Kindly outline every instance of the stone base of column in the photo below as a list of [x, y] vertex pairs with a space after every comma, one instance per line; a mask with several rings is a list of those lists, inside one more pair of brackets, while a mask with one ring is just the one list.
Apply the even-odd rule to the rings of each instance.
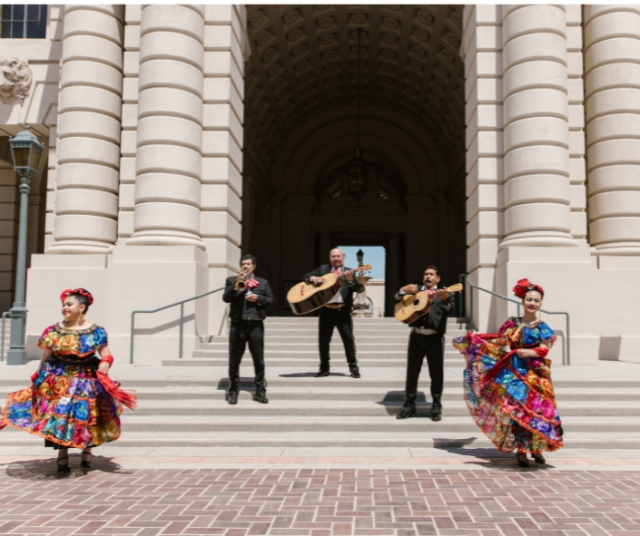
[[65, 240], [63, 241], [54, 242], [46, 251], [47, 254], [108, 254], [111, 250], [112, 244], [108, 243], [101, 244], [94, 241], [72, 240]]
[[199, 236], [191, 233], [174, 231], [167, 231], [160, 234], [156, 231], [140, 231], [134, 233], [127, 241], [127, 245], [138, 246], [195, 246], [201, 249], [205, 250], [205, 245], [202, 241]]
[[[117, 363], [128, 363], [130, 358], [131, 311], [154, 309], [207, 292], [210, 288], [206, 254], [202, 249], [192, 246], [114, 246], [111, 255], [34, 255], [28, 277], [27, 304], [29, 311], [27, 327], [27, 350], [29, 359], [38, 359], [42, 353], [37, 347], [37, 340], [46, 327], [61, 320], [59, 295], [64, 288], [84, 287], [94, 295], [95, 300], [86, 318], [106, 328], [109, 338], [109, 346]], [[137, 314], [135, 324], [134, 364], [157, 364], [163, 359], [176, 359], [179, 354], [179, 330], [180, 306], [152, 314]], [[204, 298], [184, 305], [184, 319], [183, 357], [190, 357], [199, 340], [208, 338], [208, 299]]]
[[569, 233], [561, 232], [523, 232], [521, 233], [514, 233], [500, 243], [499, 250], [503, 250], [512, 247], [573, 247], [577, 246], [575, 239]]
[[640, 257], [640, 243], [636, 242], [618, 242], [611, 244], [606, 244], [595, 246], [595, 251], [598, 256], [636, 256]]
[[[571, 365], [597, 364], [599, 359], [622, 359], [621, 344], [616, 351], [608, 339], [613, 336], [622, 338], [628, 348], [631, 339], [638, 336], [633, 304], [640, 300], [640, 259], [634, 264], [615, 262], [612, 256], [606, 264], [593, 256], [591, 247], [580, 246], [572, 248], [531, 247], [508, 247], [499, 252], [495, 278], [494, 291], [513, 298], [512, 288], [518, 280], [525, 277], [542, 286], [545, 291], [543, 309], [550, 311], [567, 311], [570, 315], [571, 327]], [[567, 358], [564, 354], [566, 327], [565, 316], [541, 314], [543, 319], [560, 335], [556, 344], [549, 357], [559, 365]], [[516, 316], [516, 305], [493, 298], [490, 309], [479, 310], [480, 320], [491, 315], [500, 320], [492, 328], [497, 329], [500, 323], [509, 316]]]

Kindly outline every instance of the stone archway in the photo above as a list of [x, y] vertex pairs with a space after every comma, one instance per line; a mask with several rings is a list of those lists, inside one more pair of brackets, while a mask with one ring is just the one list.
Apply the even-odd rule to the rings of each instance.
[[[438, 263], [447, 282], [465, 269], [464, 166], [464, 117], [463, 68], [459, 53], [462, 30], [462, 6], [257, 6], [248, 7], [248, 31], [252, 53], [245, 72], [245, 131], [244, 164], [243, 249], [256, 252], [266, 265], [276, 292], [280, 293], [282, 282], [296, 279], [325, 257], [324, 250], [347, 231], [366, 240], [381, 236], [394, 269], [387, 274], [390, 290], [407, 278], [415, 278], [427, 262]], [[360, 145], [364, 162], [377, 181], [387, 175], [397, 182], [396, 193], [383, 200], [371, 198], [334, 201], [322, 192], [322, 184], [344, 172], [352, 158], [356, 142], [358, 106], [360, 110]], [[361, 47], [358, 51], [358, 28], [362, 28]]]

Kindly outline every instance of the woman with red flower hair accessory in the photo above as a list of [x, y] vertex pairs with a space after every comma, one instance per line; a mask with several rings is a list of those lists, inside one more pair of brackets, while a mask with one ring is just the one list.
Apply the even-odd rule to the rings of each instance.
[[93, 301], [91, 293], [82, 288], [64, 290], [61, 294], [63, 321], [46, 328], [37, 345], [44, 351], [37, 371], [32, 375], [32, 387], [9, 394], [0, 422], [0, 428], [9, 425], [45, 438], [45, 445], [58, 450], [57, 466], [59, 472], [70, 472], [68, 447], [82, 449], [81, 466], [89, 469], [91, 461], [91, 448], [106, 442], [115, 441], [120, 435], [120, 416], [123, 404], [133, 409], [136, 404], [136, 397], [119, 389], [119, 385], [109, 378], [108, 371], [114, 360], [107, 345], [107, 334], [104, 328], [86, 321], [84, 317]]
[[553, 385], [551, 381], [551, 360], [546, 356], [557, 338], [550, 327], [535, 316], [541, 307], [544, 294], [542, 287], [523, 278], [514, 285], [513, 292], [522, 302], [524, 313], [522, 317], [511, 317], [501, 327], [498, 334], [482, 334], [470, 332], [465, 336], [454, 339], [453, 344], [465, 357], [466, 363], [463, 380], [465, 400], [473, 419], [499, 450], [509, 452], [517, 450], [517, 462], [520, 467], [529, 467], [527, 453], [531, 454], [537, 464], [546, 463], [541, 451], [555, 451], [563, 446], [563, 431], [555, 400]]

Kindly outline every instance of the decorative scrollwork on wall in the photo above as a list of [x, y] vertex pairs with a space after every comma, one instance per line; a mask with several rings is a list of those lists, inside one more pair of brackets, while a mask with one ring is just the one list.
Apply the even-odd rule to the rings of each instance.
[[18, 101], [22, 104], [29, 95], [33, 77], [32, 72], [26, 61], [16, 57], [12, 57], [0, 56], [0, 67], [2, 74], [0, 81], [0, 97], [5, 104], [9, 104]]

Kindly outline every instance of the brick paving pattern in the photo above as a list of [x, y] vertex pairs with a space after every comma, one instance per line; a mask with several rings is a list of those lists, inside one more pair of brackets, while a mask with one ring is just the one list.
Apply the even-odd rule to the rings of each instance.
[[244, 466], [195, 469], [149, 468], [126, 468], [110, 461], [97, 461], [95, 469], [87, 472], [76, 469], [69, 475], [57, 475], [50, 459], [4, 463], [0, 467], [0, 536], [9, 535], [182, 535], [387, 536], [457, 535], [470, 536], [569, 536], [640, 535], [640, 470], [573, 470], [569, 467], [522, 470], [502, 462], [472, 469], [431, 468], [380, 468], [296, 467], [288, 468]]

